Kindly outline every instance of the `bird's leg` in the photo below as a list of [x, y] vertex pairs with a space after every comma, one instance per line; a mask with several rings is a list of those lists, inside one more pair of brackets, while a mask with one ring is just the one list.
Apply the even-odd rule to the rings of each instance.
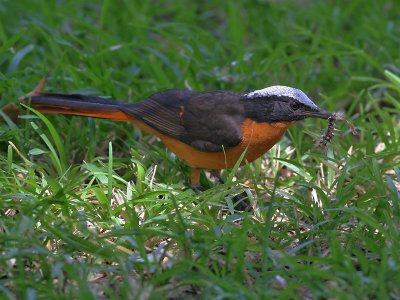
[[[246, 193], [244, 192], [239, 195], [234, 196], [232, 199], [236, 203], [236, 208], [241, 211], [248, 210], [249, 206], [249, 205]], [[225, 184], [226, 181], [224, 180], [220, 174], [220, 171], [218, 170], [212, 170], [211, 173], [219, 182], [221, 184]]]
[[196, 168], [194, 168], [193, 167], [192, 172], [190, 176], [190, 184], [193, 185], [199, 185], [200, 181], [200, 169]]
[[190, 177], [190, 185], [193, 190], [198, 193], [200, 193], [202, 192], [200, 188], [200, 169], [196, 168], [192, 168], [192, 171]]
[[211, 172], [212, 176], [214, 176], [220, 183], [221, 184], [225, 184], [225, 180], [221, 177], [220, 172], [220, 170], [212, 170]]
[[239, 194], [234, 196], [232, 199], [235, 205], [236, 202], [236, 204], [235, 208], [240, 211], [249, 211], [250, 209], [250, 202], [246, 193], [246, 192], [243, 191], [243, 192]]

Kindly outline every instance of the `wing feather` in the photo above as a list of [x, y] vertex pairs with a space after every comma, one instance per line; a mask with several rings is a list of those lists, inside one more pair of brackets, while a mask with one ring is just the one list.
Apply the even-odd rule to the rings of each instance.
[[207, 92], [195, 92], [183, 90], [169, 90], [167, 91], [155, 94], [143, 101], [127, 105], [122, 108], [124, 112], [140, 120], [154, 129], [170, 137], [174, 138], [191, 146], [199, 150], [211, 152], [217, 151], [221, 151], [235, 146], [241, 142], [242, 138], [241, 124], [244, 119], [244, 109], [240, 100], [241, 94], [221, 91]]

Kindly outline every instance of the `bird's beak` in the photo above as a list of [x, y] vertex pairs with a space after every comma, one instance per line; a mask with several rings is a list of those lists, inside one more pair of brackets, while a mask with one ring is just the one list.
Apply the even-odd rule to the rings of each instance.
[[318, 108], [314, 111], [310, 111], [304, 112], [304, 114], [307, 118], [310, 117], [320, 118], [324, 119], [328, 119], [333, 116], [333, 113], [331, 113], [322, 109]]

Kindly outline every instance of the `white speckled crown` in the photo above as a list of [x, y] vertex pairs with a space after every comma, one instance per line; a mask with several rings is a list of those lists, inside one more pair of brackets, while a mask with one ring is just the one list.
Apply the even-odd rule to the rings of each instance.
[[244, 96], [248, 98], [248, 99], [252, 99], [256, 98], [265, 97], [275, 96], [279, 97], [283, 96], [295, 99], [296, 100], [303, 104], [313, 108], [318, 108], [312, 100], [308, 98], [308, 97], [305, 93], [298, 89], [290, 87], [284, 86], [272, 86], [263, 89], [254, 91], [249, 93]]

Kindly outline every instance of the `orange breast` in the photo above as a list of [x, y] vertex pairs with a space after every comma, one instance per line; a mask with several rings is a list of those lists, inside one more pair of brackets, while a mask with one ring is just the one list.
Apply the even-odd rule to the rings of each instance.
[[159, 133], [146, 125], [136, 120], [130, 120], [136, 125], [142, 129], [160, 138], [170, 151], [174, 153], [181, 159], [193, 168], [214, 169], [224, 169], [233, 167], [248, 145], [244, 159], [242, 162], [243, 165], [246, 161], [251, 162], [258, 158], [266, 152], [278, 142], [290, 125], [294, 124], [294, 122], [266, 123], [258, 123], [250, 119], [245, 119], [242, 125], [242, 131], [243, 139], [241, 143], [235, 147], [228, 149], [224, 152], [206, 152], [198, 150], [186, 144]]

